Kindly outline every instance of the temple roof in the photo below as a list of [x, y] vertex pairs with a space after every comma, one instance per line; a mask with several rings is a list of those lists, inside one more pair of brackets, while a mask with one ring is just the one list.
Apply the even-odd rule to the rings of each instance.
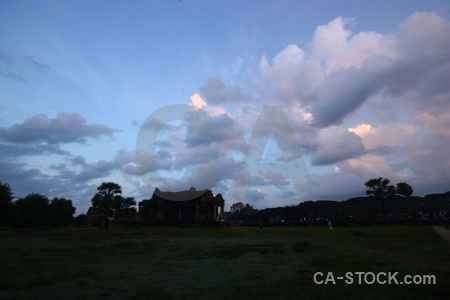
[[211, 193], [211, 191], [207, 189], [198, 191], [194, 188], [192, 187], [188, 190], [177, 192], [162, 192], [157, 188], [155, 188], [154, 195], [158, 196], [158, 197], [166, 200], [175, 201], [185, 201], [192, 200], [198, 198], [202, 196], [206, 193]]

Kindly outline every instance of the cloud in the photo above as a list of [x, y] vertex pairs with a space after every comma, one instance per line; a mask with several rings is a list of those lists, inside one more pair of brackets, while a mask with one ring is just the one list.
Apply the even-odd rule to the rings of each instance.
[[364, 153], [365, 148], [359, 136], [346, 130], [341, 126], [331, 126], [319, 132], [316, 142], [316, 149], [314, 157], [312, 160], [312, 165], [326, 165], [338, 162], [345, 159], [356, 157]]
[[192, 95], [190, 99], [191, 99], [191, 105], [192, 105], [198, 108], [201, 108], [207, 105], [205, 101], [202, 99], [200, 95], [196, 93], [197, 94]]
[[[159, 115], [143, 124], [140, 129], [159, 133], [154, 139], [154, 153], [127, 149], [120, 150], [111, 157], [91, 162], [81, 153], [69, 153], [62, 144], [86, 144], [88, 140], [114, 137], [118, 130], [105, 125], [89, 123], [77, 113], [60, 113], [54, 119], [42, 113], [15, 125], [0, 128], [0, 180], [12, 183], [21, 193], [34, 191], [74, 197], [86, 206], [100, 182], [112, 178], [122, 180], [134, 195], [149, 197], [155, 186], [168, 191], [184, 190], [194, 185], [197, 189], [212, 188], [224, 194], [228, 204], [239, 201], [252, 203], [262, 207], [269, 204], [292, 203], [307, 199], [292, 192], [293, 180], [277, 166], [311, 157], [310, 187], [304, 188], [312, 199], [340, 199], [364, 195], [366, 180], [383, 176], [395, 182], [406, 181], [418, 192], [448, 187], [450, 180], [450, 161], [448, 153], [450, 146], [450, 86], [448, 82], [450, 66], [450, 31], [449, 22], [434, 13], [416, 13], [400, 23], [397, 30], [387, 35], [371, 31], [352, 32], [354, 20], [339, 17], [317, 27], [310, 42], [304, 48], [294, 44], [287, 45], [272, 57], [261, 56], [252, 72], [243, 71], [254, 59], [240, 56], [230, 67], [235, 78], [209, 78], [189, 100], [195, 111], [184, 110], [179, 114], [164, 113], [177, 118], [188, 111], [185, 122], [164, 124], [164, 116]], [[19, 163], [23, 157], [45, 154], [60, 154], [50, 171]], [[266, 164], [267, 168], [256, 168], [264, 149], [269, 138], [269, 147], [275, 141], [283, 156], [280, 164]], [[26, 80], [11, 67], [17, 62], [7, 54], [0, 52], [1, 75], [17, 81]], [[46, 70], [48, 65], [29, 57], [19, 62], [37, 70]], [[306, 168], [294, 166], [297, 175]], [[131, 121], [135, 127], [143, 122]]]
[[[186, 136], [186, 143], [191, 146], [202, 144], [206, 144], [212, 142], [217, 142], [222, 144], [226, 144], [229, 146], [226, 148], [230, 149], [234, 141], [238, 143], [242, 142], [244, 131], [240, 125], [235, 119], [231, 118], [229, 114], [224, 113], [212, 117], [214, 124], [213, 123], [214, 128], [206, 128], [209, 130], [202, 130], [199, 132], [193, 128], [189, 128], [188, 134]], [[203, 125], [209, 125], [207, 123]]]
[[235, 173], [242, 169], [242, 163], [233, 159], [229, 156], [220, 156], [207, 163], [200, 163], [189, 165], [184, 168], [184, 172], [182, 176], [171, 176], [162, 178], [161, 183], [155, 182], [161, 190], [172, 191], [183, 190], [190, 186], [194, 186], [198, 189], [211, 189], [215, 187], [222, 187], [223, 191], [217, 191], [223, 193], [226, 188], [223, 184], [226, 181], [232, 179]]
[[285, 187], [285, 186], [289, 185], [290, 181], [286, 180], [285, 176], [278, 172], [272, 171], [270, 171], [266, 173], [264, 177], [271, 184], [279, 188]]
[[17, 73], [10, 71], [4, 71], [0, 70], [0, 75], [6, 78], [14, 81], [22, 83], [27, 81], [26, 80], [22, 75], [21, 75]]
[[357, 195], [362, 197], [365, 193], [364, 185], [365, 179], [358, 176], [358, 175], [351, 172], [341, 171], [342, 172], [337, 172], [321, 174], [311, 174], [310, 194], [305, 197], [305, 200], [343, 200]]
[[63, 112], [58, 114], [56, 118], [50, 118], [44, 114], [36, 115], [19, 124], [14, 124], [13, 126], [0, 128], [0, 139], [6, 142], [15, 143], [37, 143], [42, 142], [50, 145], [62, 143], [76, 143], [85, 144], [88, 137], [89, 138], [97, 139], [103, 136], [113, 137], [114, 133], [119, 132], [119, 130], [111, 128], [102, 124], [87, 124], [85, 119], [77, 113], [69, 113]]
[[366, 149], [371, 149], [375, 148], [380, 145], [384, 146], [393, 147], [403, 144], [414, 137], [417, 133], [417, 129], [411, 124], [399, 123], [394, 123], [382, 125], [376, 127], [366, 124], [362, 123], [354, 128], [349, 128], [348, 131], [353, 132], [360, 137]]
[[[434, 13], [415, 13], [400, 24], [397, 31], [391, 34], [382, 34], [370, 31], [354, 33], [349, 29], [354, 21], [340, 17], [318, 27], [310, 44], [304, 50], [296, 45], [289, 45], [278, 53], [271, 62], [264, 55], [259, 62], [260, 79], [255, 86], [255, 101], [261, 101], [258, 105], [278, 105], [283, 107], [303, 153], [311, 156], [313, 165], [337, 165], [332, 167], [340, 171], [327, 174], [311, 174], [317, 195], [323, 196], [337, 194], [334, 190], [345, 185], [346, 180], [357, 179], [358, 183], [348, 189], [342, 196], [360, 192], [361, 181], [385, 175], [395, 181], [409, 181], [422, 191], [426, 190], [426, 186], [443, 187], [450, 182], [449, 159], [445, 149], [450, 149], [450, 114], [450, 87], [447, 83], [450, 69], [449, 39], [450, 31], [449, 22]], [[240, 108], [240, 120], [247, 129], [255, 126], [260, 110], [257, 106], [246, 104]], [[288, 129], [279, 127], [280, 141], [289, 140]], [[270, 131], [274, 118], [267, 118], [266, 131]], [[342, 124], [357, 123], [348, 129]], [[252, 182], [251, 178], [243, 177], [248, 182]]]
[[86, 213], [87, 209], [90, 205], [90, 200], [95, 193], [96, 187], [86, 182], [82, 182], [74, 180], [73, 173], [67, 171], [64, 165], [60, 165], [56, 176], [46, 174], [41, 170], [37, 168], [33, 168], [24, 163], [16, 163], [0, 159], [0, 181], [9, 183], [16, 198], [24, 197], [30, 193], [40, 193], [45, 195], [50, 198], [57, 197], [64, 197], [73, 200], [77, 209], [76, 213]]
[[248, 96], [244, 93], [240, 87], [236, 87], [232, 88], [228, 87], [223, 79], [219, 78], [211, 78], [199, 89], [201, 98], [205, 100], [207, 104], [213, 105], [231, 103], [240, 103], [248, 101]]
[[[21, 59], [17, 61], [14, 60], [13, 56], [10, 55], [0, 50], [0, 75], [5, 78], [21, 83], [23, 83], [27, 81], [25, 77], [21, 74], [23, 70], [23, 67], [28, 68], [31, 66], [34, 70], [40, 71], [44, 71], [50, 67], [46, 64], [42, 63], [33, 58], [29, 56], [25, 56]], [[15, 62], [19, 62], [17, 66]]]
[[257, 190], [253, 190], [245, 191], [245, 199], [246, 197], [247, 201], [254, 202], [262, 200], [266, 198], [267, 194], [261, 193], [263, 192], [259, 189]]
[[31, 57], [26, 57], [27, 60], [31, 66], [35, 69], [39, 71], [43, 71], [48, 68], [50, 67], [46, 64], [39, 62], [33, 58]]
[[[75, 113], [61, 113], [55, 118], [49, 118], [45, 115], [37, 115], [20, 123], [7, 127], [0, 128], [0, 150], [2, 154], [0, 158], [0, 180], [11, 184], [16, 196], [22, 197], [29, 193], [36, 192], [44, 194], [50, 197], [64, 197], [72, 199], [78, 207], [85, 209], [90, 205], [86, 201], [91, 198], [96, 188], [91, 185], [106, 178], [121, 167], [123, 153], [119, 152], [116, 158], [112, 161], [102, 160], [95, 162], [89, 162], [81, 155], [72, 155], [69, 151], [61, 149], [61, 144], [76, 143], [85, 144], [88, 138], [97, 139], [103, 136], [112, 137], [117, 130], [101, 124], [88, 124], [84, 118]], [[40, 164], [40, 169], [29, 162], [30, 156], [37, 156], [47, 154]], [[68, 163], [57, 163], [64, 158]], [[52, 161], [51, 165], [46, 165], [44, 161]], [[53, 155], [61, 156], [56, 159]]]
[[0, 143], [0, 151], [4, 158], [13, 159], [22, 156], [35, 156], [45, 154], [50, 154], [67, 155], [71, 154], [69, 152], [61, 149], [59, 145], [53, 144], [49, 145], [40, 143], [34, 144], [18, 144], [4, 143]]
[[[434, 13], [417, 13], [408, 18], [399, 25], [399, 29], [395, 34], [385, 35], [374, 32], [360, 32], [355, 34], [346, 28], [351, 21], [339, 17], [324, 25], [318, 27], [311, 43], [311, 52], [307, 53], [296, 45], [290, 45], [276, 55], [272, 65], [263, 56], [260, 63], [260, 72], [262, 76], [259, 91], [266, 105], [270, 103], [288, 106], [299, 104], [302, 108], [306, 108], [313, 118], [315, 126], [323, 128], [340, 123], [373, 96], [383, 92], [398, 97], [421, 86], [423, 79], [427, 83], [437, 76], [441, 79], [437, 82], [442, 83], [450, 60], [450, 55], [447, 50], [450, 46], [450, 41], [446, 38], [450, 33], [449, 23]], [[437, 89], [446, 89], [440, 83]], [[426, 87], [433, 86], [425, 83]]]

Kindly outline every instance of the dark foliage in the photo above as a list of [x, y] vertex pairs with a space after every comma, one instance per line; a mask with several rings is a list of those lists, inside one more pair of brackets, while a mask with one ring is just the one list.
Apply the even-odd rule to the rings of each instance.
[[50, 225], [53, 227], [58, 227], [71, 225], [73, 221], [73, 215], [75, 212], [76, 208], [72, 205], [72, 201], [64, 198], [55, 198], [51, 200], [49, 207], [49, 214]]
[[50, 225], [50, 214], [49, 201], [47, 197], [41, 194], [36, 193], [32, 193], [24, 197], [19, 199], [15, 202], [16, 210], [16, 226], [21, 227], [33, 227], [46, 226]]
[[12, 191], [9, 185], [10, 184], [0, 182], [0, 225], [9, 225], [13, 221], [14, 207], [13, 199], [14, 199]]
[[89, 222], [88, 217], [86, 214], [81, 214], [74, 218], [73, 223], [74, 227], [82, 228], [87, 227]]
[[122, 195], [122, 190], [119, 184], [112, 182], [104, 182], [97, 188], [97, 192], [91, 200], [93, 206], [88, 210], [89, 226], [103, 227], [108, 228], [112, 219], [114, 225], [125, 225], [134, 222], [136, 215], [135, 200], [131, 197], [124, 198]]
[[73, 221], [73, 215], [76, 209], [73, 205], [71, 200], [63, 198], [55, 198], [50, 201], [45, 195], [34, 193], [29, 193], [26, 197], [17, 199], [16, 201], [13, 201], [13, 194], [9, 185], [7, 184], [0, 183], [0, 225], [22, 228], [27, 227], [58, 227], [71, 225]]

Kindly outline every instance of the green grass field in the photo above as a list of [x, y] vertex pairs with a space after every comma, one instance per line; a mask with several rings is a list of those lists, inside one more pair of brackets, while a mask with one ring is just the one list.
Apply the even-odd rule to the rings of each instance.
[[[0, 231], [0, 299], [249, 299], [342, 299], [346, 298], [383, 299], [448, 299], [450, 290], [450, 245], [428, 226], [378, 226], [372, 227], [336, 228], [331, 231], [325, 227], [287, 228], [227, 228], [220, 229], [206, 228], [163, 228], [115, 229], [100, 230], [94, 229], [73, 229], [31, 232], [6, 230]], [[400, 282], [405, 275], [436, 275], [436, 285], [414, 285], [358, 284], [354, 274], [354, 283], [350, 285], [341, 280], [336, 280], [336, 284], [316, 285], [313, 280], [315, 272], [333, 272], [333, 276], [344, 276], [346, 272], [398, 272], [397, 278]]]

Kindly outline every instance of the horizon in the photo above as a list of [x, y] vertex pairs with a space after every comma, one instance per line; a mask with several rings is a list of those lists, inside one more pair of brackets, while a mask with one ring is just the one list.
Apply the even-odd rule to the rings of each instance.
[[121, 185], [124, 197], [135, 197], [136, 202], [149, 198], [156, 186], [165, 191], [181, 191], [191, 186], [224, 195], [227, 210], [236, 202], [248, 203], [258, 209], [295, 205], [308, 200], [342, 200], [365, 195], [364, 181], [384, 176], [394, 185], [404, 181], [413, 187], [415, 196], [448, 192], [450, 184], [450, 119], [450, 87], [447, 83], [450, 73], [450, 1], [318, 1], [247, 1], [137, 1], [130, 5], [124, 1], [0, 1], [0, 182], [9, 184], [15, 196], [20, 198], [32, 193], [71, 199], [79, 214], [86, 213], [98, 186], [103, 182], [113, 181]]

